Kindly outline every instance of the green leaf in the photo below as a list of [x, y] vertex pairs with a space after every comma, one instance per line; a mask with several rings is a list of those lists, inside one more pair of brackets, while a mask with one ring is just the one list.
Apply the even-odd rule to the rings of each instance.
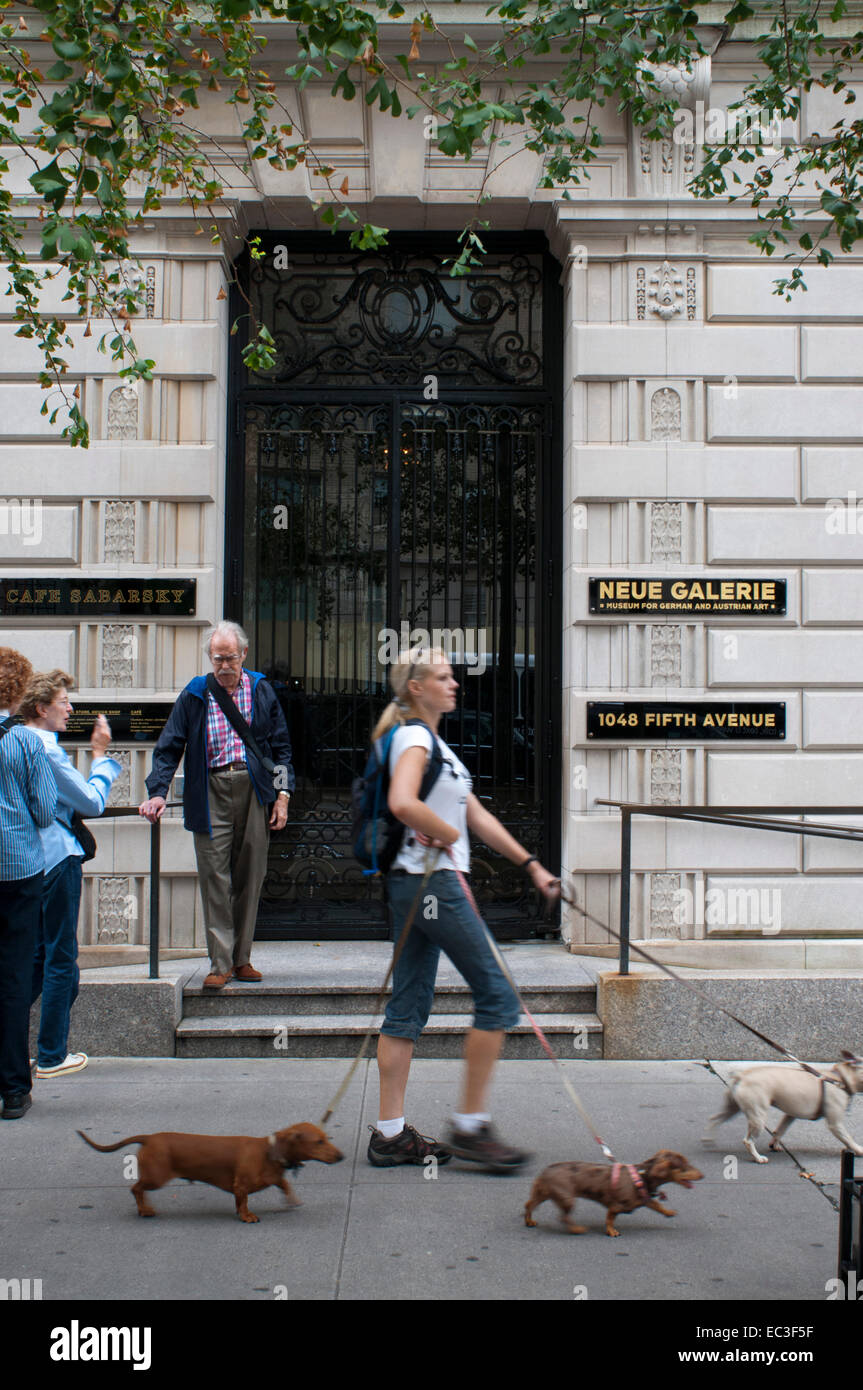
[[36, 192], [47, 201], [57, 210], [62, 204], [65, 199], [70, 184], [60, 169], [56, 159], [42, 169], [29, 176], [29, 181]]
[[55, 38], [52, 43], [54, 50], [61, 58], [70, 59], [79, 59], [84, 58], [87, 54], [87, 47], [78, 40], [73, 39]]

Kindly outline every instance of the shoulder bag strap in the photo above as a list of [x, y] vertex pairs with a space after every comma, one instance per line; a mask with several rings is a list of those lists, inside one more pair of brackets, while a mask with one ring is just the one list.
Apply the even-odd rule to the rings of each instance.
[[275, 765], [270, 757], [263, 754], [253, 735], [250, 727], [240, 712], [235, 702], [218, 682], [213, 674], [209, 672], [205, 684], [227, 719], [246, 746], [260, 762], [269, 774], [275, 773]]

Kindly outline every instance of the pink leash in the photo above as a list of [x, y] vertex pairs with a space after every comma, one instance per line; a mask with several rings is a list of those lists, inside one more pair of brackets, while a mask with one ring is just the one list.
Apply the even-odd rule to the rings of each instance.
[[595, 1140], [608, 1160], [614, 1161], [614, 1156], [611, 1150], [599, 1135], [591, 1119], [576, 1093], [564, 1071], [560, 1060], [550, 1045], [541, 1028], [527, 1008], [493, 937], [479, 910], [469, 885], [463, 874], [456, 865], [451, 847], [447, 847], [446, 851], [450, 859], [462, 889], [470, 905], [486, 933], [495, 959], [516, 995], [521, 1009], [528, 1019], [541, 1046], [548, 1057], [557, 1067], [563, 1085]]

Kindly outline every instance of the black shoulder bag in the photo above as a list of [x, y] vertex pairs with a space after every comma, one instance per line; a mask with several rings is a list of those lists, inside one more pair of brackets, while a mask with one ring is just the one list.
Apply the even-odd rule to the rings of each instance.
[[269, 756], [263, 753], [253, 735], [250, 727], [242, 715], [233, 699], [218, 682], [213, 674], [209, 673], [206, 679], [207, 689], [216, 701], [225, 716], [245, 745], [259, 761], [271, 777], [276, 771], [276, 765]]

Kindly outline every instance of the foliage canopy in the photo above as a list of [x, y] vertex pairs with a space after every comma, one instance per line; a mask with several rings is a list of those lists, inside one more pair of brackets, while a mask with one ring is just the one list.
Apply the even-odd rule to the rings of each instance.
[[[36, 340], [41, 353], [43, 388], [59, 393], [69, 415], [62, 433], [74, 444], [88, 444], [87, 422], [66, 380], [74, 337], [65, 320], [41, 310], [39, 265], [28, 258], [28, 231], [37, 202], [42, 259], [58, 266], [76, 314], [110, 324], [100, 343], [127, 379], [148, 379], [155, 363], [137, 355], [131, 319], [142, 306], [143, 284], [129, 243], [137, 224], [178, 196], [217, 241], [226, 190], [215, 156], [219, 145], [195, 126], [202, 88], [237, 108], [249, 163], [264, 159], [279, 170], [312, 163], [328, 184], [317, 211], [324, 226], [348, 229], [353, 246], [365, 249], [383, 244], [387, 229], [359, 221], [346, 179], [339, 188], [279, 99], [277, 83], [330, 80], [334, 98], [364, 101], [396, 116], [435, 117], [437, 145], [448, 157], [469, 159], [480, 147], [520, 132], [525, 146], [544, 158], [541, 186], [567, 189], [587, 177], [603, 143], [595, 112], [609, 102], [658, 140], [672, 132], [677, 100], [662, 93], [658, 65], [688, 69], [703, 50], [697, 9], [675, 0], [650, 5], [602, 0], [498, 0], [474, 37], [460, 24], [458, 3], [408, 13], [398, 0], [359, 6], [336, 0], [118, 0], [0, 0], [0, 246], [21, 336]], [[831, 243], [848, 252], [863, 235], [860, 218], [863, 121], [843, 119], [801, 144], [708, 147], [689, 188], [699, 198], [738, 197], [756, 209], [758, 225], [752, 239], [766, 255], [794, 240], [793, 267], [776, 285], [786, 295], [802, 286], [806, 261], [832, 262]], [[803, 94], [819, 87], [852, 105], [863, 45], [863, 29], [854, 29], [845, 0], [823, 13], [821, 0], [766, 0], [757, 7], [733, 0], [718, 22], [752, 44], [754, 72], [741, 103], [784, 120], [798, 117]], [[296, 42], [296, 63], [274, 75], [261, 66], [272, 19], [281, 19]], [[462, 233], [452, 274], [467, 274], [482, 251], [481, 195]], [[254, 370], [272, 364], [274, 343], [265, 324], [255, 324], [243, 356]], [[32, 193], [22, 193], [21, 166]], [[490, 85], [506, 94], [490, 99]]]

